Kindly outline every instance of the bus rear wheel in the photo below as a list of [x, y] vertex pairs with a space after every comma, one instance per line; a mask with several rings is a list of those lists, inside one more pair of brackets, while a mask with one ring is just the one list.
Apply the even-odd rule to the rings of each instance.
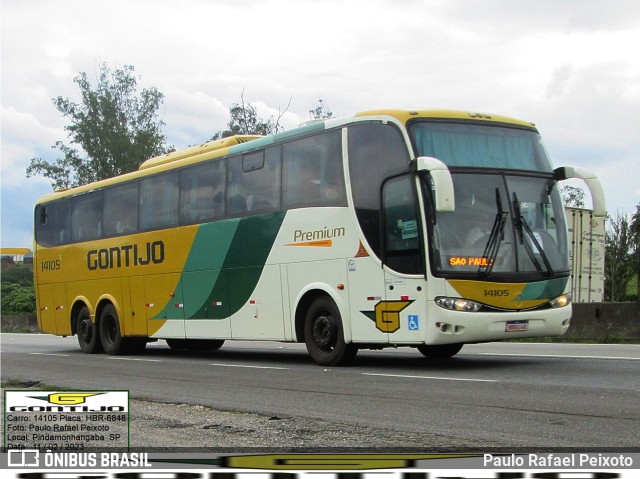
[[343, 327], [339, 310], [333, 301], [327, 297], [320, 297], [312, 302], [306, 314], [304, 325], [304, 337], [307, 350], [312, 359], [320, 365], [331, 366], [347, 365], [353, 361], [359, 349], [353, 344], [346, 344], [344, 340]]
[[430, 359], [444, 359], [452, 357], [456, 355], [462, 348], [464, 344], [459, 343], [455, 344], [433, 345], [420, 345], [416, 348], [426, 357]]
[[84, 353], [91, 354], [102, 352], [102, 346], [99, 337], [98, 327], [91, 320], [90, 312], [88, 308], [85, 306], [79, 310], [76, 322], [76, 332], [80, 348]]
[[108, 304], [103, 310], [100, 316], [99, 326], [100, 338], [105, 353], [112, 355], [116, 355], [124, 353], [126, 348], [124, 347], [126, 343], [121, 334], [119, 323], [119, 319], [115, 308], [112, 304]]

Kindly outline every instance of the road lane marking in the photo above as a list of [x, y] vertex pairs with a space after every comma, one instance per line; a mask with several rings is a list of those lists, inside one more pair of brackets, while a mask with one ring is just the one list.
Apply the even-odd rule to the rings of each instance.
[[150, 359], [136, 358], [116, 357], [111, 357], [107, 356], [107, 359], [113, 360], [130, 361], [152, 362], [162, 362], [162, 360], [156, 359]]
[[405, 378], [428, 379], [438, 380], [457, 381], [484, 382], [490, 382], [492, 383], [500, 381], [496, 380], [484, 379], [462, 378], [446, 377], [428, 376], [408, 375], [391, 374], [373, 373], [362, 373], [362, 375], [373, 376], [393, 377], [400, 378]]
[[69, 354], [65, 354], [47, 353], [28, 353], [28, 354], [33, 355], [52, 356], [67, 357], [71, 356]]
[[283, 370], [287, 370], [290, 368], [282, 367], [261, 366], [245, 365], [224, 364], [222, 363], [211, 363], [210, 366], [229, 367], [247, 368], [260, 369], [268, 369]]
[[627, 360], [636, 361], [640, 360], [640, 357], [627, 357], [605, 356], [574, 355], [539, 354], [529, 353], [481, 353], [467, 352], [458, 356], [471, 356], [475, 355], [484, 356], [494, 356], [517, 357], [535, 357], [550, 358], [573, 359], [594, 359], [617, 360]]

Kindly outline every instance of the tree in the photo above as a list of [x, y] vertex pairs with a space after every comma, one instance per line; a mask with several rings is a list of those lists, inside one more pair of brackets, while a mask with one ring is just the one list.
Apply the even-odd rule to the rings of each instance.
[[636, 207], [636, 212], [631, 216], [630, 232], [632, 247], [632, 260], [633, 270], [635, 271], [637, 292], [637, 301], [640, 301], [640, 202]]
[[323, 100], [319, 97], [317, 104], [313, 106], [313, 107], [309, 112], [312, 120], [320, 120], [334, 118], [333, 113], [328, 109]]
[[3, 315], [15, 315], [36, 314], [36, 304], [35, 300], [32, 268], [24, 265], [10, 265], [2, 264], [0, 279], [0, 297], [1, 295], [0, 309]]
[[626, 295], [629, 282], [634, 274], [634, 270], [631, 263], [632, 238], [629, 221], [624, 215], [618, 212], [615, 218], [609, 217], [609, 227], [605, 233], [605, 301], [614, 302], [626, 301]]
[[52, 99], [57, 110], [72, 123], [65, 127], [72, 146], [58, 140], [53, 147], [63, 155], [53, 163], [37, 157], [32, 159], [27, 169], [27, 177], [42, 175], [50, 179], [54, 189], [74, 187], [136, 170], [142, 162], [149, 158], [165, 153], [170, 149], [165, 146], [166, 138], [161, 131], [165, 123], [158, 118], [158, 110], [163, 101], [164, 95], [154, 87], [144, 89], [137, 95], [137, 79], [134, 75], [134, 67], [130, 65], [112, 71], [106, 63], [101, 63], [95, 87], [91, 84], [86, 73], [82, 72], [73, 80], [81, 92], [81, 104], [59, 96]]
[[244, 102], [244, 89], [242, 90], [240, 103], [234, 103], [230, 109], [230, 119], [226, 130], [219, 131], [210, 139], [214, 140], [229, 137], [235, 135], [268, 135], [280, 132], [282, 128], [279, 123], [280, 120], [289, 107], [291, 100], [284, 111], [280, 112], [277, 120], [272, 117], [266, 120], [259, 118], [255, 107]]
[[585, 193], [583, 189], [579, 187], [574, 187], [568, 185], [561, 187], [561, 194], [563, 203], [566, 207], [581, 208], [585, 208]]

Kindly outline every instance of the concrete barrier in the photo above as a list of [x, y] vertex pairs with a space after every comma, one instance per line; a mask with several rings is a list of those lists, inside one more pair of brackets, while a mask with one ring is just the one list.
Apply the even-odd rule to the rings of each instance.
[[39, 332], [39, 329], [36, 316], [7, 316], [3, 315], [0, 319], [1, 319], [0, 324], [2, 331], [17, 331], [21, 332], [27, 330], [33, 332]]
[[[563, 338], [574, 340], [585, 340], [605, 342], [620, 340], [635, 341], [640, 342], [640, 302], [632, 303], [573, 303], [573, 314], [570, 327], [567, 333]], [[39, 332], [36, 316], [1, 316], [1, 326], [3, 331], [30, 331]]]
[[628, 340], [640, 342], [640, 302], [627, 303], [573, 303], [573, 314], [570, 328], [564, 337], [577, 340], [584, 339], [606, 342], [614, 340]]

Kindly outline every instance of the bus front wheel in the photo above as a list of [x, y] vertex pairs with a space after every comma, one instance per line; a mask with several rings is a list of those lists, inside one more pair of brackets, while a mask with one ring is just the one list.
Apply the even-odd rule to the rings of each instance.
[[89, 309], [85, 306], [79, 310], [76, 322], [76, 332], [80, 348], [84, 353], [91, 354], [102, 352], [102, 347], [99, 338], [99, 334], [97, 326], [91, 320]]
[[318, 364], [328, 366], [339, 366], [351, 363], [357, 354], [358, 348], [353, 344], [346, 344], [344, 340], [343, 327], [339, 310], [333, 301], [327, 297], [320, 297], [313, 301], [306, 314], [304, 325], [304, 337], [307, 350], [312, 359]]
[[462, 348], [464, 344], [459, 343], [455, 344], [433, 345], [420, 345], [416, 348], [426, 357], [430, 359], [444, 359], [452, 357], [456, 355]]

